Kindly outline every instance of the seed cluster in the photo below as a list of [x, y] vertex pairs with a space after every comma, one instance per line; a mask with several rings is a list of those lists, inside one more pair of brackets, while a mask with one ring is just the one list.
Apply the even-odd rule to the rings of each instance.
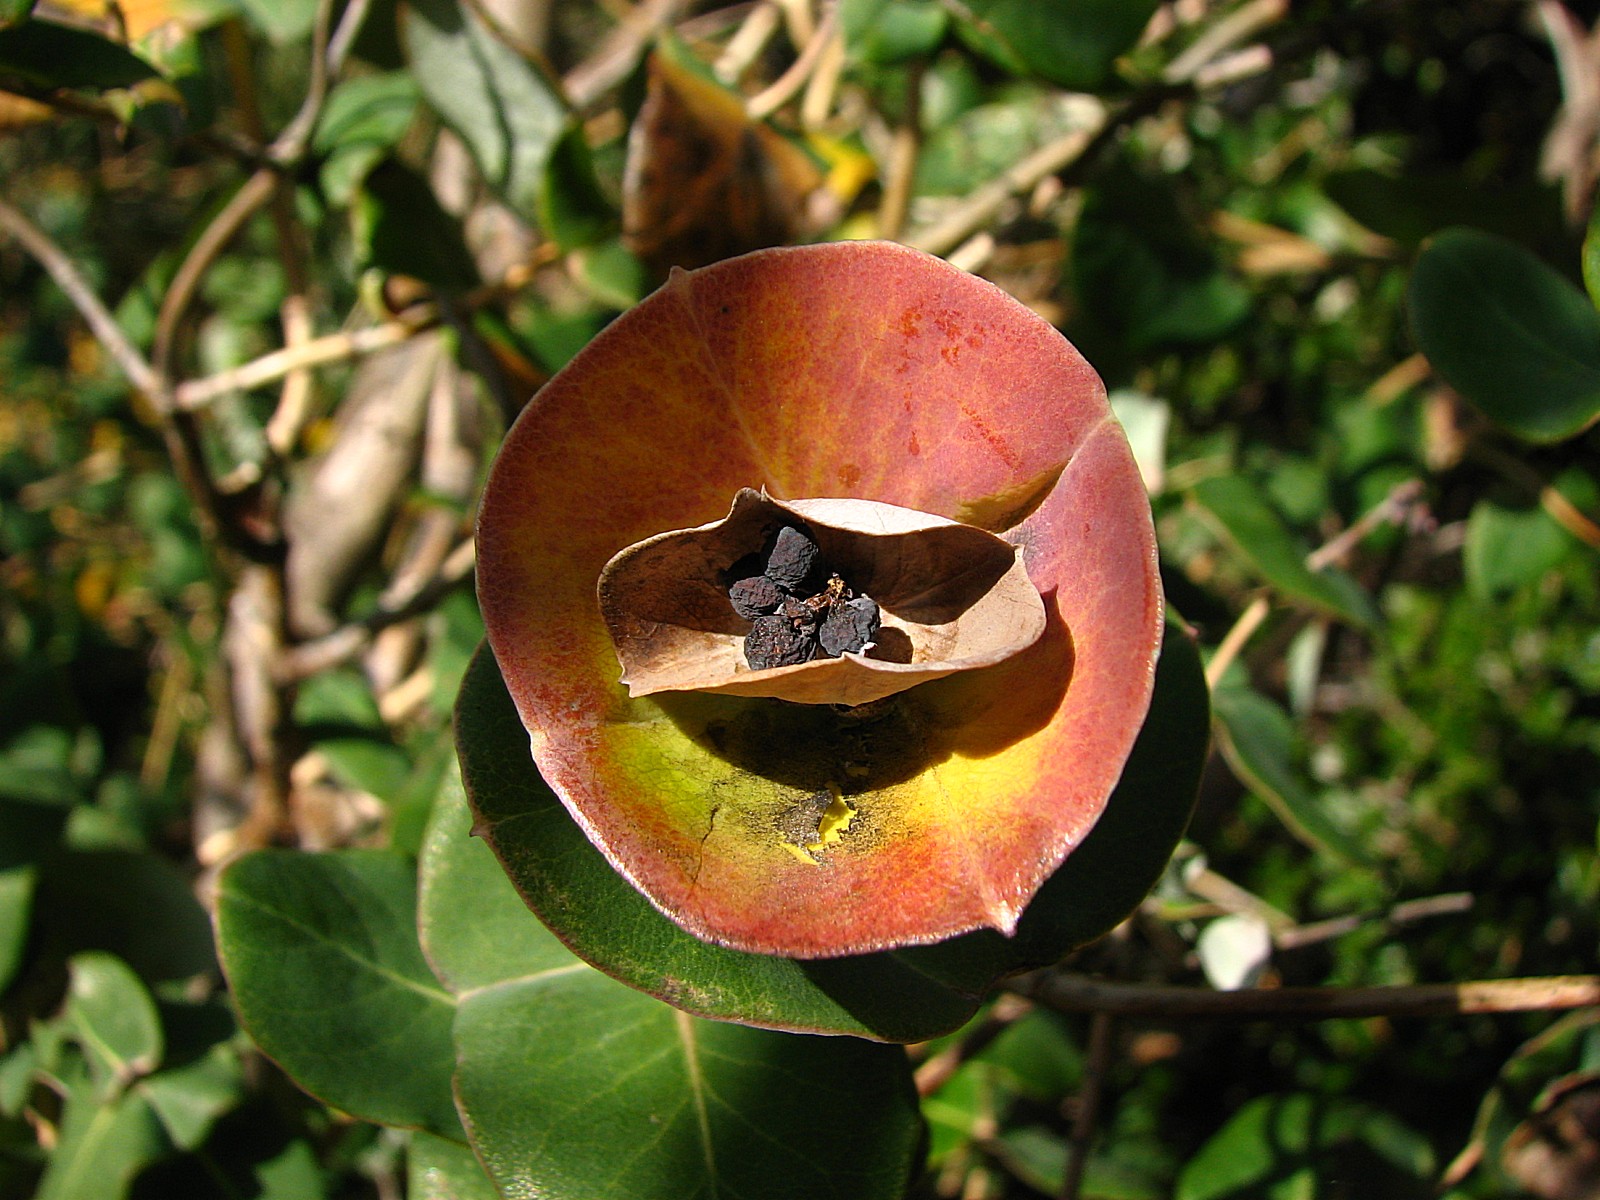
[[840, 576], [828, 570], [821, 561], [819, 547], [800, 529], [783, 526], [765, 556], [751, 556], [737, 564], [728, 594], [733, 610], [753, 624], [745, 640], [745, 660], [755, 670], [805, 663], [818, 656], [833, 657], [861, 650], [873, 640], [882, 622], [878, 606], [868, 595], [854, 595]]

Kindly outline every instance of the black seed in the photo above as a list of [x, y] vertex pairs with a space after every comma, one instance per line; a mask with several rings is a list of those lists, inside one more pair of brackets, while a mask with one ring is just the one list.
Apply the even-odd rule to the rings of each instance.
[[817, 633], [822, 651], [827, 657], [837, 657], [846, 652], [858, 652], [875, 638], [881, 623], [878, 606], [871, 598], [865, 595], [831, 606]]
[[819, 553], [817, 544], [799, 530], [786, 525], [779, 531], [765, 567], [765, 575], [785, 591], [797, 592], [813, 572]]
[[738, 580], [729, 588], [729, 598], [733, 608], [741, 616], [749, 620], [772, 613], [785, 598], [777, 585], [763, 575], [758, 575]]
[[745, 656], [750, 667], [759, 670], [805, 663], [815, 656], [817, 644], [813, 627], [801, 627], [785, 615], [756, 617], [745, 640]]

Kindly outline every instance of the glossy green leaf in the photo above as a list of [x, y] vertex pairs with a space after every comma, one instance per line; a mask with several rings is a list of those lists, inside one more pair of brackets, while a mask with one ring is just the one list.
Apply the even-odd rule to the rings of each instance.
[[1159, 0], [973, 0], [956, 10], [958, 31], [968, 44], [1012, 73], [1037, 75], [1071, 90], [1092, 91], [1108, 81], [1116, 58], [1131, 49], [1159, 5]]
[[1553, 442], [1572, 437], [1600, 418], [1600, 315], [1583, 291], [1535, 256], [1511, 241], [1469, 229], [1450, 229], [1436, 237], [1417, 260], [1408, 291], [1409, 316], [1416, 342], [1440, 376], [1495, 422], [1530, 442]]
[[150, 64], [121, 45], [85, 30], [39, 20], [29, 20], [0, 29], [0, 79], [9, 76], [38, 87], [106, 90], [125, 88], [156, 77], [158, 73]]
[[86, 1077], [77, 1072], [69, 1072], [59, 1129], [58, 1140], [34, 1200], [101, 1200], [122, 1195], [130, 1180], [141, 1167], [169, 1148], [153, 1109], [137, 1092], [128, 1092], [108, 1101]]
[[1379, 618], [1370, 598], [1347, 576], [1332, 570], [1315, 571], [1306, 565], [1307, 550], [1249, 479], [1236, 475], [1210, 477], [1196, 484], [1190, 493], [1196, 504], [1256, 572], [1285, 596], [1362, 627], [1372, 627]]
[[123, 961], [103, 952], [88, 952], [74, 957], [70, 964], [70, 985], [65, 1013], [68, 1025], [83, 1050], [93, 1078], [103, 1094], [109, 1097], [137, 1078], [153, 1071], [163, 1058], [164, 1040], [160, 1021], [153, 999], [137, 975]]
[[0, 0], [0, 26], [9, 25], [25, 20], [33, 10], [36, 0]]
[[1468, 519], [1462, 553], [1462, 565], [1468, 589], [1480, 597], [1492, 597], [1534, 582], [1557, 567], [1579, 544], [1540, 508], [1509, 508], [1485, 499], [1474, 506]]
[[0, 869], [0, 995], [5, 991], [20, 964], [28, 939], [36, 872], [33, 866], [24, 864]]
[[1374, 1175], [1370, 1165], [1364, 1171], [1367, 1194], [1399, 1194], [1394, 1187], [1415, 1187], [1433, 1171], [1433, 1156], [1429, 1143], [1391, 1116], [1356, 1101], [1295, 1093], [1255, 1098], [1238, 1111], [1187, 1164], [1178, 1179], [1175, 1200], [1211, 1200], [1260, 1195], [1262, 1187], [1271, 1186], [1273, 1195], [1310, 1194], [1317, 1181], [1347, 1175], [1352, 1168], [1341, 1150], [1358, 1142], [1392, 1170]]
[[1597, 203], [1591, 215], [1582, 247], [1581, 265], [1584, 284], [1592, 304], [1600, 308], [1600, 203]]
[[454, 1056], [449, 1035], [455, 1004], [430, 971], [416, 940], [416, 871], [409, 857], [390, 852], [364, 851], [317, 854], [266, 851], [248, 856], [231, 865], [221, 878], [218, 905], [218, 945], [242, 1020], [256, 1042], [308, 1091], [333, 1106], [374, 1121], [457, 1136], [459, 1129], [449, 1087]]
[[397, 144], [415, 117], [420, 96], [415, 80], [402, 71], [356, 77], [342, 82], [330, 92], [312, 139], [312, 149], [324, 158], [318, 176], [324, 193], [333, 204], [348, 204], [361, 178]]
[[899, 1200], [916, 1165], [921, 1123], [904, 1053], [900, 1049], [847, 1038], [814, 1038], [694, 1019], [585, 968], [576, 973], [509, 981], [464, 996], [455, 1032], [461, 1059], [457, 1082], [464, 1120], [478, 1152], [504, 1195], [676, 1200], [689, 1196], [717, 1196], [733, 1200]]
[[620, 215], [601, 190], [585, 135], [580, 124], [570, 123], [554, 144], [541, 184], [538, 200], [538, 219], [541, 230], [564, 251], [593, 244], [617, 231]]
[[1195, 228], [1168, 181], [1121, 170], [1110, 174], [1090, 191], [1074, 233], [1072, 256], [1073, 286], [1084, 307], [1086, 321], [1114, 332], [1134, 352], [1165, 345], [1209, 344], [1221, 338], [1246, 318], [1252, 301], [1249, 291], [1221, 268], [1210, 238]]
[[313, 29], [317, 7], [316, 0], [235, 0], [239, 7], [250, 22], [272, 42], [281, 45], [308, 37]]
[[181, 980], [215, 970], [216, 962], [210, 920], [194, 896], [189, 880], [173, 864], [155, 855], [112, 850], [65, 852], [50, 859], [42, 866], [34, 913], [43, 946], [64, 957], [83, 950], [103, 950], [117, 955], [148, 983]]
[[974, 105], [947, 122], [931, 127], [919, 153], [916, 166], [915, 190], [918, 195], [966, 195], [980, 184], [1000, 176], [1022, 158], [1081, 125], [1081, 117], [1070, 100], [1054, 89], [1031, 85], [1017, 85], [992, 102]]
[[427, 181], [418, 173], [394, 159], [387, 159], [372, 169], [364, 179], [356, 209], [356, 241], [365, 262], [387, 273], [409, 275], [444, 291], [462, 291], [479, 283], [477, 271], [457, 220], [444, 210]]
[[539, 196], [548, 160], [567, 122], [567, 108], [557, 89], [538, 66], [500, 38], [480, 18], [472, 6], [445, 0], [408, 0], [401, 8], [401, 33], [413, 74], [427, 101], [467, 145], [488, 183], [514, 210], [529, 218], [537, 217]]
[[407, 1157], [407, 1194], [410, 1200], [501, 1200], [501, 1194], [487, 1176], [471, 1149], [456, 1142], [419, 1132], [412, 1135]]
[[1368, 168], [1352, 168], [1330, 172], [1322, 186], [1331, 199], [1370, 231], [1413, 246], [1440, 230], [1457, 224], [1511, 236], [1531, 236], [1561, 244], [1567, 237], [1558, 188], [1540, 181], [1517, 180], [1500, 187], [1486, 186], [1483, 180], [1456, 168], [1409, 170], [1397, 175]]
[[[847, 1038], [807, 1038], [697, 1020], [606, 978], [571, 955], [526, 909], [484, 843], [469, 836], [470, 817], [458, 786], [446, 786], [427, 835], [421, 867], [420, 926], [428, 959], [459, 997], [457, 1091], [472, 1142], [505, 1194], [639, 1199], [701, 1195], [898, 1197], [911, 1169], [919, 1123], [903, 1052]], [[801, 1113], [806, 1114], [808, 1136], [793, 1137]]]
[[[608, 973], [693, 1013], [783, 1028], [834, 1031], [895, 1040], [921, 1040], [956, 1027], [974, 1011], [978, 998], [1005, 974], [1057, 961], [1072, 949], [1104, 934], [1138, 904], [1158, 877], [1188, 822], [1208, 741], [1206, 687], [1192, 642], [1169, 630], [1160, 661], [1149, 715], [1108, 808], [1085, 841], [1044, 886], [1022, 917], [1014, 939], [988, 931], [898, 952], [804, 962], [731, 950], [694, 939], [665, 918], [606, 863], [532, 767], [526, 737], [490, 654], [480, 653], [464, 681], [457, 717], [458, 745], [467, 787], [480, 813], [506, 819], [501, 848], [528, 903], [575, 951]], [[425, 855], [424, 928], [436, 908], [428, 902], [429, 857]], [[475, 912], [472, 924], [496, 928]], [[435, 950], [437, 968], [451, 976]]]
[[1368, 857], [1361, 845], [1331, 821], [1296, 762], [1296, 735], [1292, 720], [1279, 706], [1247, 687], [1230, 683], [1219, 687], [1212, 695], [1221, 749], [1235, 775], [1265, 802], [1297, 837], [1315, 849], [1335, 853], [1348, 862], [1362, 864]]
[[944, 6], [934, 0], [841, 0], [838, 10], [847, 48], [857, 61], [888, 65], [931, 54], [944, 38], [949, 22], [949, 15]]
[[219, 1117], [238, 1105], [244, 1094], [245, 1078], [238, 1050], [231, 1044], [217, 1044], [197, 1059], [163, 1070], [141, 1081], [136, 1088], [159, 1118], [168, 1137], [181, 1149], [193, 1149], [201, 1144]]

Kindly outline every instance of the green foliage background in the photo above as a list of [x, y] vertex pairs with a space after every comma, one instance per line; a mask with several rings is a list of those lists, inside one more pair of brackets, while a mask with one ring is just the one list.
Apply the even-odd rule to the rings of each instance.
[[[486, 1197], [528, 1186], [529, 1162], [552, 1196], [1593, 1196], [1525, 1152], [1563, 1088], [1593, 1088], [1600, 1069], [1597, 1011], [1288, 1023], [1120, 1019], [1097, 1050], [1091, 1022], [1001, 989], [958, 1031], [910, 1049], [692, 1020], [583, 966], [522, 910], [464, 825], [450, 714], [481, 632], [462, 555], [481, 471], [516, 407], [661, 271], [628, 225], [627, 134], [645, 96], [645, 41], [601, 7], [557, 5], [523, 28], [443, 0], [338, 4], [200, 1], [121, 9], [0, 3], [0, 962], [0, 1197]], [[1580, 32], [1600, 15], [1592, 2], [1001, 3], [841, 0], [835, 90], [793, 97], [765, 121], [832, 174], [798, 239], [893, 235], [990, 276], [1060, 326], [1102, 373], [1148, 475], [1170, 600], [1213, 669], [1214, 746], [1192, 823], [1149, 900], [1062, 969], [1124, 982], [1355, 987], [1594, 973], [1600, 946], [1600, 324], [1594, 308], [1593, 143], [1556, 153], [1584, 120]], [[319, 468], [345, 452], [387, 498], [378, 526], [296, 573]], [[660, 1106], [710, 1097], [671, 1118], [724, 1157], [613, 1159], [634, 1115], [615, 1099], [620, 1076]], [[24, 226], [62, 251], [167, 390], [137, 385], [46, 269]], [[749, 12], [675, 9], [669, 53], [709, 74]], [[222, 377], [279, 349], [300, 320], [312, 336], [350, 335], [305, 379]], [[360, 397], [413, 394], [404, 461], [360, 449]], [[775, 18], [770, 41], [733, 74], [748, 98], [795, 64], [806, 34]], [[1092, 1096], [1099, 1116], [1070, 1178], [1072, 1130]], [[355, 345], [377, 328], [408, 344], [387, 359]], [[260, 193], [232, 227], [229, 203]]]

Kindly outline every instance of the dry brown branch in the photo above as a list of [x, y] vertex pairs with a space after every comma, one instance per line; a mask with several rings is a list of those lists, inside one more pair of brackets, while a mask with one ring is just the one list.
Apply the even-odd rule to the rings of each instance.
[[1425, 1017], [1483, 1013], [1511, 1013], [1584, 1008], [1600, 1004], [1600, 975], [1586, 975], [1476, 981], [1448, 984], [1359, 987], [1299, 987], [1221, 992], [1204, 988], [1120, 983], [1054, 973], [1042, 973], [1019, 980], [1011, 989], [1057, 1011], [1164, 1019], [1261, 1019], [1320, 1020], [1368, 1017]]
[[1077, 1098], [1077, 1108], [1070, 1137], [1061, 1193], [1062, 1200], [1078, 1200], [1099, 1114], [1105, 1079], [1110, 1066], [1114, 1025], [1113, 1017], [1105, 1012], [1096, 1012], [1091, 1019], [1084, 1076]]
[[353, 360], [399, 344], [436, 324], [439, 316], [430, 306], [425, 315], [416, 319], [398, 319], [362, 329], [326, 335], [264, 355], [251, 361], [210, 376], [184, 382], [174, 390], [177, 408], [187, 411], [197, 410], [234, 391], [251, 389], [283, 378], [296, 371]]
[[145, 393], [158, 409], [165, 408], [165, 391], [161, 377], [126, 335], [72, 260], [55, 242], [18, 209], [0, 198], [0, 227], [14, 237], [31, 256], [43, 266], [84, 319], [92, 334], [136, 388]]

